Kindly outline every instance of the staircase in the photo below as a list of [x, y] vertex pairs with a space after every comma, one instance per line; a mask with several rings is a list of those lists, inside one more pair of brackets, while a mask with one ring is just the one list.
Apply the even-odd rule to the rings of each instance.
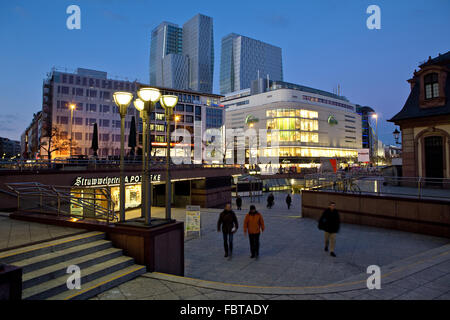
[[[87, 299], [132, 279], [146, 272], [146, 267], [134, 264], [133, 258], [124, 256], [121, 249], [114, 248], [110, 241], [105, 240], [105, 234], [101, 232], [88, 232], [80, 234], [8, 251], [0, 252], [0, 262], [17, 266], [23, 267], [22, 288], [22, 299], [31, 300], [56, 300]], [[67, 288], [67, 280], [72, 274], [66, 272], [69, 265], [77, 265], [81, 271], [81, 289], [75, 289], [71, 290]]]

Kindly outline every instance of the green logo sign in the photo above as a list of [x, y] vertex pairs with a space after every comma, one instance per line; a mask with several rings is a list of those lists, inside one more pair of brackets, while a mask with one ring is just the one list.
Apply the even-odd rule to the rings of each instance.
[[328, 124], [331, 126], [337, 125], [338, 123], [338, 122], [333, 115], [330, 115], [328, 118]]
[[245, 120], [245, 122], [247, 125], [259, 122], [259, 119], [250, 114], [250, 115], [247, 116]]

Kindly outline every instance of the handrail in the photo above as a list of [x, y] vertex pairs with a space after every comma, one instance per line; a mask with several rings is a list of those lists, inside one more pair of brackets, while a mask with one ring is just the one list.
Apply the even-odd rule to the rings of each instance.
[[[56, 210], [58, 215], [75, 216], [80, 217], [71, 211], [71, 207], [74, 205], [81, 207], [83, 212], [82, 218], [90, 218], [98, 220], [106, 220], [108, 224], [111, 221], [117, 221], [118, 217], [114, 211], [115, 204], [112, 199], [110, 191], [106, 188], [99, 188], [93, 189], [93, 195], [87, 198], [83, 192], [71, 190], [71, 187], [61, 186], [46, 185], [36, 182], [19, 182], [17, 183], [9, 183], [5, 184], [10, 190], [16, 194], [18, 200], [17, 205], [18, 209], [21, 208], [21, 201], [27, 200], [32, 201], [34, 197], [39, 197], [39, 209], [47, 209], [47, 212], [55, 210], [54, 206], [43, 204], [44, 197], [57, 201], [57, 205]], [[65, 211], [61, 207], [63, 201], [69, 206], [69, 210]], [[91, 210], [95, 215], [86, 217], [85, 211]], [[106, 201], [106, 208], [96, 202], [101, 202]], [[101, 198], [97, 199], [98, 194]]]

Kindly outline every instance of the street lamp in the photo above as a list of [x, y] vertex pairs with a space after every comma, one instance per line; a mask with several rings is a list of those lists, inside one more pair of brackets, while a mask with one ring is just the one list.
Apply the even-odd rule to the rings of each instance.
[[393, 133], [395, 140], [396, 144], [400, 144], [399, 141], [399, 137], [400, 133], [397, 129], [397, 127]]
[[69, 150], [70, 155], [69, 159], [73, 158], [72, 157], [72, 138], [73, 140], [72, 134], [73, 116], [73, 112], [76, 107], [77, 106], [73, 103], [72, 102], [69, 106], [70, 110], [70, 152]]
[[121, 222], [125, 221], [125, 192], [124, 169], [124, 155], [125, 133], [124, 135], [125, 129], [125, 118], [127, 113], [127, 109], [131, 102], [134, 95], [128, 92], [114, 92], [113, 96], [115, 104], [118, 106], [121, 120], [121, 130], [120, 153], [120, 193], [119, 191], [120, 197], [120, 220]]
[[142, 150], [142, 176], [141, 189], [143, 197], [141, 209], [141, 217], [145, 217], [145, 224], [148, 225], [151, 223], [151, 181], [149, 175], [149, 163], [150, 159], [149, 154], [150, 149], [149, 144], [150, 138], [149, 125], [150, 115], [157, 101], [160, 100], [161, 94], [159, 90], [154, 88], [142, 88], [138, 90], [137, 94], [140, 98], [135, 100], [135, 108], [140, 111], [140, 115], [143, 121]]
[[160, 99], [161, 106], [165, 109], [166, 127], [166, 141], [167, 145], [166, 152], [166, 207], [165, 216], [167, 220], [171, 218], [171, 188], [170, 165], [170, 119], [173, 109], [176, 105], [178, 101], [178, 97], [174, 95], [163, 95]]

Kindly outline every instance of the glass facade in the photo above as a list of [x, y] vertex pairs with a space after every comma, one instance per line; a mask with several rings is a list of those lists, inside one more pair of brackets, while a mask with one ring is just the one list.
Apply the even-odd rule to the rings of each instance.
[[166, 22], [162, 23], [152, 31], [150, 51], [150, 85], [185, 90], [187, 89], [211, 94], [213, 85], [214, 57], [213, 26], [212, 18], [198, 14], [184, 24], [182, 28], [175, 24]]
[[[163, 62], [166, 56], [170, 56], [173, 54], [178, 55], [182, 54], [182, 29], [176, 25], [168, 22], [163, 22], [153, 30], [151, 36], [150, 59], [150, 85], [157, 86], [164, 86], [164, 64]], [[177, 69], [182, 68], [182, 64], [186, 62], [181, 59], [168, 58], [172, 61], [166, 62], [166, 73], [172, 72], [176, 72]], [[180, 63], [181, 67], [172, 65], [175, 63]], [[169, 78], [175, 78], [176, 74], [171, 74]], [[181, 90], [186, 88], [177, 88]]]
[[233, 33], [226, 36], [222, 39], [221, 64], [220, 69], [220, 93], [224, 94], [249, 88], [251, 87], [251, 81], [257, 79], [258, 75], [263, 78], [269, 77], [271, 80], [283, 81], [282, 59], [281, 48], [253, 39]]
[[[267, 120], [266, 125], [266, 129], [271, 130], [279, 130], [279, 141], [282, 145], [283, 142], [294, 142], [317, 143], [319, 142], [319, 137], [318, 132], [313, 131], [318, 131], [319, 127], [318, 120], [318, 113], [319, 112], [301, 109], [274, 109], [272, 110], [267, 110], [266, 113]], [[268, 142], [273, 140], [272, 134], [268, 133]]]
[[213, 18], [199, 14], [197, 14], [183, 25], [183, 54], [189, 57], [189, 68], [188, 83], [189, 89], [200, 92], [211, 93], [213, 86], [214, 60]]

